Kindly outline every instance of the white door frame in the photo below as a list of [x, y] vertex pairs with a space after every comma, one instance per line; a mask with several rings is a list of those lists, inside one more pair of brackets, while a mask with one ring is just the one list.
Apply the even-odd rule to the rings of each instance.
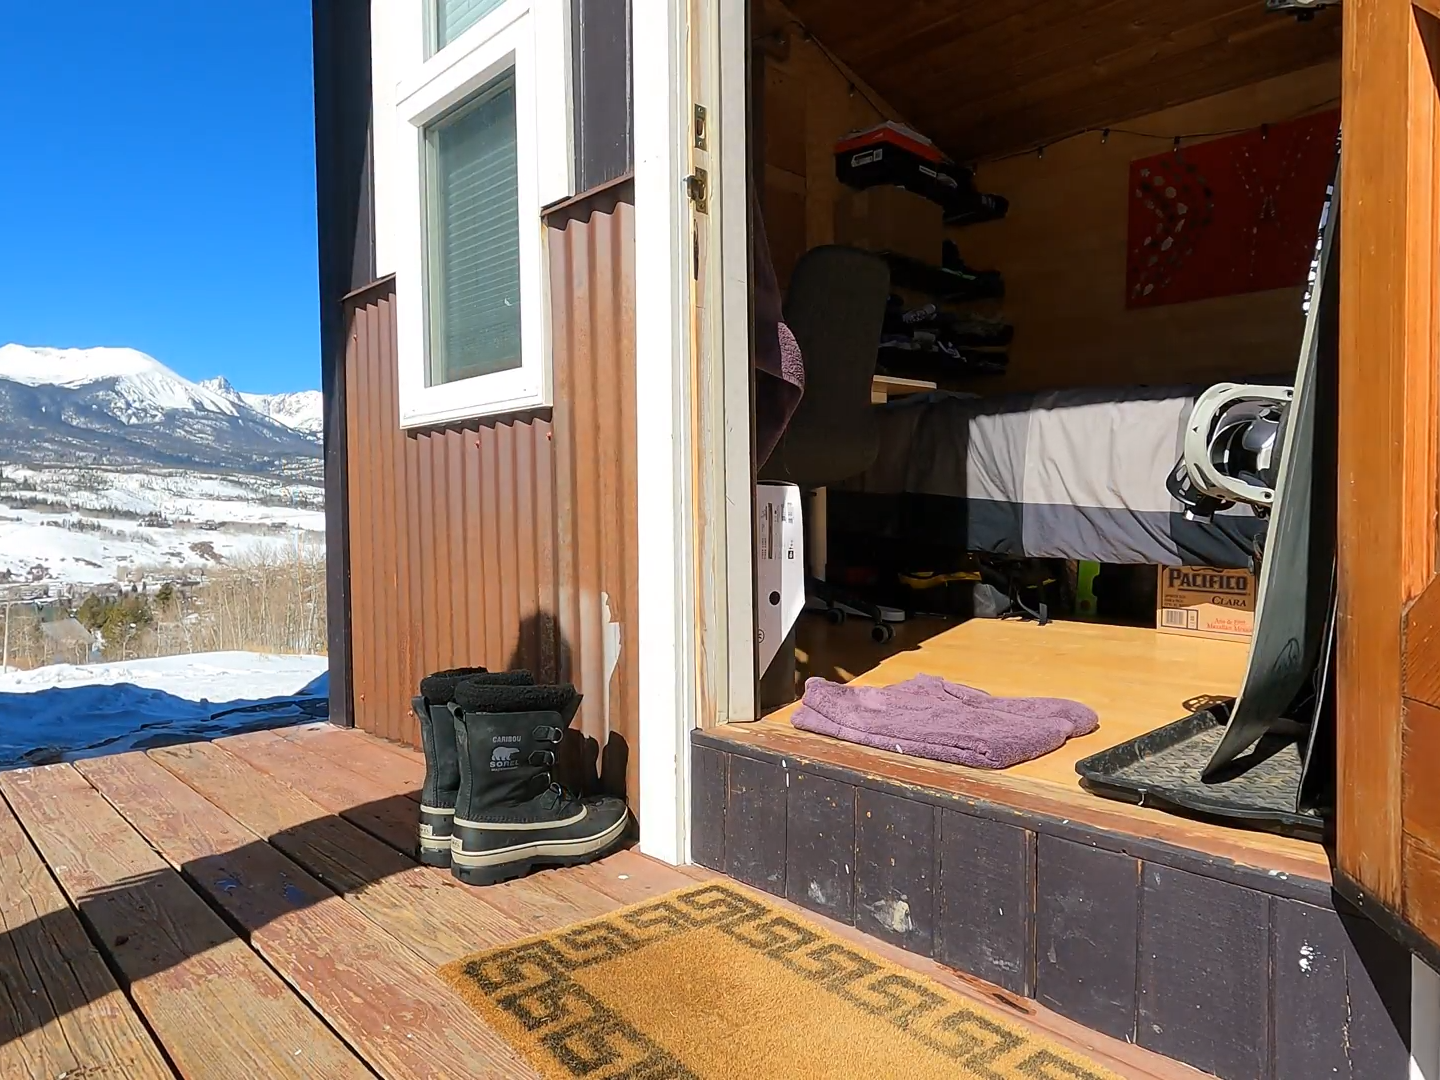
[[1417, 957], [1412, 956], [1411, 1005], [1411, 1047], [1408, 1076], [1407, 1080], [1440, 1080], [1440, 977]]
[[638, 582], [640, 850], [673, 865], [689, 861], [689, 731], [695, 724], [693, 612], [694, 579], [690, 432], [690, 278], [684, 256], [690, 237], [688, 200], [684, 183], [688, 121], [680, 106], [687, 79], [685, 10], [680, 0], [634, 0], [632, 14], [635, 214]]
[[[751, 536], [749, 308], [745, 0], [650, 0], [648, 0], [634, 0], [632, 16], [635, 218], [638, 556], [641, 572], [638, 591], [640, 847], [645, 854], [675, 864], [690, 861], [689, 733], [698, 725], [754, 718], [754, 593]], [[696, 164], [709, 174], [708, 212], [695, 213], [685, 183]], [[695, 104], [706, 106], [705, 149], [694, 147]]]

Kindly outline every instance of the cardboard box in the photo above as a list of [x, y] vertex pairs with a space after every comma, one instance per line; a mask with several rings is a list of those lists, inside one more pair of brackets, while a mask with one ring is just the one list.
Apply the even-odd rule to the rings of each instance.
[[758, 483], [756, 487], [756, 557], [758, 658], [761, 675], [768, 668], [805, 605], [805, 568], [800, 488], [790, 483]]
[[943, 210], [938, 204], [899, 187], [883, 186], [860, 191], [842, 190], [835, 204], [835, 243], [873, 251], [889, 251], [939, 266], [944, 237]]
[[1236, 640], [1249, 640], [1254, 630], [1257, 586], [1255, 575], [1249, 571], [1200, 567], [1158, 567], [1156, 628], [1167, 633]]

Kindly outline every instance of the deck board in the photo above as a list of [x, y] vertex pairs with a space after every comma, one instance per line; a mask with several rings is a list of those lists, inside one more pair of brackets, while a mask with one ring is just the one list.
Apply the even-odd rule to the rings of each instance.
[[406, 855], [412, 855], [418, 843], [418, 805], [406, 795], [407, 785], [401, 782], [386, 785], [367, 779], [343, 766], [344, 754], [313, 752], [305, 746], [264, 730], [220, 739], [218, 744], [258, 769], [297, 790], [332, 813], [336, 813]]
[[162, 1080], [175, 1077], [62, 894], [6, 804], [0, 800], [0, 1077], [123, 1076], [133, 1080]]
[[524, 936], [526, 927], [487, 902], [483, 891], [466, 888], [445, 872], [421, 866], [374, 837], [212, 743], [198, 743], [149, 751], [152, 759], [270, 843], [347, 900], [408, 947], [436, 966], [484, 946]]
[[368, 779], [390, 785], [398, 780], [403, 786], [405, 795], [418, 802], [425, 775], [424, 756], [399, 745], [359, 733], [342, 730], [326, 724], [308, 724], [275, 732], [289, 741], [321, 754], [337, 750], [347, 769]]
[[131, 998], [183, 1076], [197, 1080], [253, 1080], [257, 1077], [369, 1078], [368, 1071], [261, 960], [71, 765], [54, 765], [0, 774], [0, 789], [73, 902], [124, 978]]
[[646, 857], [634, 850], [623, 850], [598, 863], [574, 868], [572, 875], [620, 905], [641, 903], [670, 892], [693, 885], [696, 881], [675, 868]]
[[183, 866], [193, 884], [227, 912], [249, 936], [250, 944], [368, 1061], [391, 1080], [468, 1076], [531, 1080], [538, 1074], [435, 975], [433, 967], [360, 912], [156, 762], [139, 753], [84, 761], [85, 776], [173, 863]]
[[[335, 772], [333, 759], [349, 760], [349, 745], [360, 745], [370, 740], [360, 732], [344, 733], [349, 744], [334, 745], [323, 753], [265, 732], [221, 739], [218, 744], [295, 790], [301, 791], [327, 810], [352, 821], [407, 853], [414, 850], [419, 809], [403, 795], [409, 786], [399, 774], [380, 780], [368, 779], [347, 771]], [[614, 903], [565, 872], [547, 871], [485, 889], [486, 901], [519, 923], [527, 935], [607, 913]], [[383, 829], [376, 825], [374, 809], [383, 808], [387, 818]], [[356, 817], [358, 806], [364, 817]]]
[[[630, 849], [588, 866], [548, 871], [486, 889], [461, 887], [445, 871], [424, 868], [348, 818], [358, 806], [391, 800], [391, 819], [413, 836], [415, 804], [402, 794], [415, 770], [376, 768], [368, 777], [348, 768], [361, 752], [377, 765], [412, 753], [357, 732], [336, 729], [302, 735], [294, 730], [244, 742], [270, 766], [262, 770], [230, 750], [234, 738], [0, 775], [0, 793], [14, 791], [18, 823], [7, 833], [0, 803], [0, 919], [35, 923], [27, 908], [15, 916], [14, 893], [69, 927], [34, 939], [24, 961], [14, 953], [16, 934], [0, 935], [0, 981], [47, 965], [62, 975], [90, 957], [83, 997], [137, 1008], [156, 1041], [183, 1077], [488, 1076], [532, 1080], [536, 1074], [461, 1004], [434, 998], [436, 962], [594, 916], [718, 875], [697, 867], [669, 868]], [[1109, 1065], [1126, 1080], [1173, 1080], [1197, 1074], [1152, 1053], [1085, 1029], [1040, 1006], [807, 912], [804, 916], [984, 1003]], [[61, 1015], [42, 1028], [0, 984], [0, 1073], [6, 1079], [52, 1080], [66, 1069], [63, 1022], [90, 1038], [101, 1038], [83, 1000], [70, 1009], [63, 993], [51, 997]], [[122, 1074], [147, 1079], [169, 1076], [164, 1061], [131, 1068]], [[111, 956], [134, 1003], [107, 981], [102, 955]], [[24, 887], [11, 867], [16, 858], [29, 858]], [[11, 1037], [27, 1021], [39, 1035]], [[430, 996], [429, 1012], [417, 1010], [416, 995]], [[64, 896], [82, 904], [79, 918]], [[61, 880], [56, 887], [40, 860]]]

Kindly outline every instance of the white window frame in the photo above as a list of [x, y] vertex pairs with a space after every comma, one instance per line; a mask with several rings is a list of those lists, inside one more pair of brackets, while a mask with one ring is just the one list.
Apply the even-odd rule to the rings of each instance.
[[[507, 0], [430, 57], [424, 55], [428, 0], [410, 0], [407, 16], [415, 21], [406, 36], [417, 50], [404, 61], [396, 89], [395, 257], [399, 419], [402, 427], [419, 427], [549, 406], [553, 403], [549, 297], [541, 208], [573, 193], [568, 0]], [[511, 69], [515, 80], [518, 191], [521, 366], [508, 370], [429, 386], [428, 224], [425, 201], [426, 128]]]

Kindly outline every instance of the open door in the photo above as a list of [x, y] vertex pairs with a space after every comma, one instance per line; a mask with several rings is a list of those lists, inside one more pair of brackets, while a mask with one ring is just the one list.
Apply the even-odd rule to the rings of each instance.
[[754, 503], [749, 229], [748, 192], [749, 0], [684, 0], [688, 16], [687, 186], [690, 198], [692, 379], [695, 477], [696, 616], [698, 719], [700, 727], [755, 719], [757, 694], [753, 511]]
[[1437, 391], [1437, 334], [1440, 330], [1440, 171], [1437, 167], [1440, 113], [1440, 4], [1435, 0], [1345, 0], [1342, 115], [1339, 450], [1338, 790], [1335, 887], [1435, 967], [1440, 967], [1440, 583], [1437, 579], [1437, 492], [1440, 488], [1440, 395]]

